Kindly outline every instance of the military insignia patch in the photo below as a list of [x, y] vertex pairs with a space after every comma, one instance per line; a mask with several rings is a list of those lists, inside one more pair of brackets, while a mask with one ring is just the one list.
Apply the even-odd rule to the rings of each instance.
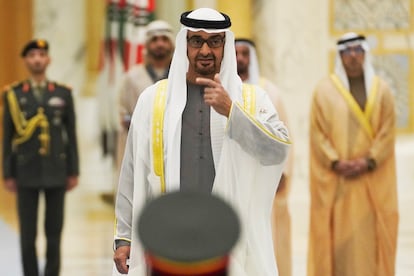
[[51, 97], [48, 102], [48, 105], [54, 107], [61, 107], [66, 105], [65, 101], [61, 98], [57, 97]]
[[37, 46], [40, 48], [45, 48], [46, 46], [46, 42], [44, 40], [40, 39], [38, 40], [37, 41]]

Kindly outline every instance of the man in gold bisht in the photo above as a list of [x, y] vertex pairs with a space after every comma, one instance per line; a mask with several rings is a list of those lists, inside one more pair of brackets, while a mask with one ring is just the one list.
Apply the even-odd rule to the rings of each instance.
[[369, 48], [364, 36], [348, 33], [341, 37], [337, 44], [338, 53], [336, 62], [335, 73], [323, 80], [317, 86], [312, 99], [310, 130], [310, 181], [311, 203], [310, 238], [308, 262], [308, 276], [394, 276], [398, 221], [395, 160], [394, 148], [395, 140], [395, 113], [393, 96], [386, 83], [376, 76], [370, 61]]

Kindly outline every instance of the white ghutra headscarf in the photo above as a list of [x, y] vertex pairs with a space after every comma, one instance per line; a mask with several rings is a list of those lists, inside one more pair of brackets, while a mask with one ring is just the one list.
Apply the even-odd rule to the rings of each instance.
[[242, 45], [248, 47], [249, 51], [249, 57], [250, 55], [249, 61], [248, 74], [248, 78], [245, 82], [252, 84], [259, 85], [260, 81], [260, 72], [256, 50], [254, 43], [254, 42], [248, 39], [241, 38], [235, 40], [235, 45]]
[[364, 36], [351, 32], [343, 35], [337, 42], [337, 48], [335, 64], [335, 73], [339, 78], [347, 90], [350, 90], [348, 78], [341, 59], [340, 51], [344, 50], [348, 47], [361, 45], [365, 52], [365, 57], [363, 67], [364, 74], [365, 88], [367, 95], [371, 89], [372, 81], [375, 75], [375, 72], [371, 61], [370, 48]]

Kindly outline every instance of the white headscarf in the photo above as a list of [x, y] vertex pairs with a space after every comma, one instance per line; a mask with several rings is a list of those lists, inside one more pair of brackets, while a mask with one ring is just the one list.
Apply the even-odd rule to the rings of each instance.
[[[239, 100], [242, 83], [237, 73], [237, 64], [234, 43], [234, 34], [228, 28], [210, 28], [207, 23], [205, 27], [196, 28], [183, 25], [176, 38], [176, 45], [169, 72], [167, 88], [167, 107], [165, 121], [165, 127], [168, 133], [167, 148], [167, 156], [166, 177], [167, 189], [173, 190], [179, 188], [180, 172], [171, 165], [175, 163], [180, 164], [181, 123], [182, 113], [185, 107], [187, 99], [187, 93], [186, 76], [189, 65], [187, 54], [187, 34], [188, 30], [196, 32], [201, 31], [209, 33], [216, 33], [225, 32], [225, 38], [224, 53], [219, 74], [221, 82], [232, 100]], [[221, 148], [222, 130], [226, 123], [226, 118], [218, 114], [211, 108], [211, 135], [213, 150], [213, 157], [216, 165], [220, 157]], [[204, 22], [217, 22], [226, 20], [225, 16], [221, 13], [215, 10], [208, 8], [201, 8], [188, 13], [186, 18]], [[204, 23], [199, 23], [196, 25], [201, 25]]]
[[254, 46], [253, 42], [247, 39], [243, 39], [237, 40], [236, 38], [236, 45], [243, 45], [249, 48], [249, 54], [250, 58], [249, 61], [248, 74], [248, 78], [245, 82], [252, 84], [259, 85], [260, 79], [260, 72], [256, 50]]
[[165, 36], [172, 42], [170, 43], [174, 43], [173, 30], [171, 26], [168, 22], [161, 20], [154, 20], [149, 23], [146, 27], [146, 43], [148, 43], [153, 37], [158, 36]]
[[[368, 44], [364, 37], [353, 32], [350, 32], [345, 34], [338, 40], [336, 56], [335, 65], [335, 73], [339, 78], [347, 90], [350, 90], [348, 78], [340, 56], [340, 51], [345, 49], [350, 46], [361, 45], [365, 52], [364, 64], [363, 65], [364, 76], [365, 88], [367, 96], [371, 88], [372, 82], [375, 75], [374, 69], [372, 65], [369, 45]], [[340, 42], [345, 41], [345, 44]]]

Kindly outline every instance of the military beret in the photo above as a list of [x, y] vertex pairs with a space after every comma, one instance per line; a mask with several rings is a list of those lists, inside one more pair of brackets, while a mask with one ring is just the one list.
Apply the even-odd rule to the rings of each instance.
[[35, 49], [43, 49], [47, 51], [48, 51], [49, 47], [48, 43], [46, 40], [40, 39], [35, 39], [30, 41], [23, 47], [21, 54], [22, 57], [25, 57], [30, 50]]
[[229, 254], [239, 238], [240, 230], [239, 218], [234, 210], [221, 198], [208, 194], [184, 192], [171, 192], [156, 198], [145, 205], [138, 219], [138, 235], [144, 249], [147, 266], [154, 275], [225, 275], [229, 261]]

